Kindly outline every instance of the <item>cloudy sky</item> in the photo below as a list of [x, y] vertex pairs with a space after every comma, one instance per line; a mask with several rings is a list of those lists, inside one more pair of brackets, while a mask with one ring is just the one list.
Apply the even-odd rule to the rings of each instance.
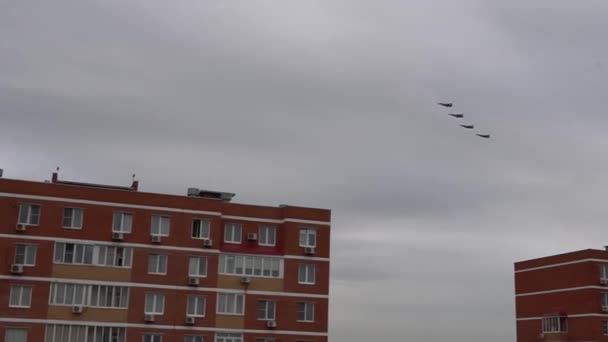
[[[7, 177], [44, 180], [59, 165], [62, 178], [127, 185], [135, 172], [143, 190], [183, 194], [188, 186], [236, 192], [238, 202], [275, 205], [284, 203], [333, 209], [332, 271], [330, 336], [333, 342], [366, 342], [382, 336], [385, 340], [477, 342], [514, 340], [513, 261], [582, 248], [600, 248], [605, 243], [608, 148], [606, 109], [608, 50], [605, 39], [608, 4], [605, 0], [409, 1], [310, 0], [302, 1], [26, 1], [0, 1], [0, 164]], [[434, 102], [450, 99], [479, 130], [467, 131]], [[491, 132], [491, 141], [473, 136], [475, 132]]]

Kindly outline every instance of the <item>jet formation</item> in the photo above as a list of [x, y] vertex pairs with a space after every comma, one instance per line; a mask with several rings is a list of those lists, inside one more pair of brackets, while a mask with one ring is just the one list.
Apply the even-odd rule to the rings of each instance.
[[[452, 108], [454, 103], [450, 102], [438, 102], [437, 104], [440, 106], [448, 108]], [[460, 119], [464, 118], [464, 113], [449, 113], [448, 115], [455, 118]], [[475, 135], [481, 138], [488, 139], [490, 139], [491, 135], [487, 133], [477, 133]], [[460, 126], [466, 129], [475, 129], [474, 124], [461, 124], [458, 126]]]

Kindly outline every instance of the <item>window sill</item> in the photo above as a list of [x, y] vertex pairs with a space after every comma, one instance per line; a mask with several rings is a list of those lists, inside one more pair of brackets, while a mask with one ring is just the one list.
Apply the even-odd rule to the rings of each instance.
[[20, 309], [29, 309], [32, 307], [30, 306], [13, 306], [9, 305], [9, 308]]
[[224, 313], [216, 312], [216, 315], [229, 316], [240, 316], [244, 317], [244, 313]]
[[295, 322], [300, 323], [315, 323], [315, 321], [304, 321], [298, 320]]
[[316, 283], [312, 283], [298, 282], [299, 285], [303, 285], [312, 286], [316, 285]]
[[232, 244], [239, 245], [243, 243], [241, 241], [235, 242], [228, 241], [224, 241], [225, 244]]

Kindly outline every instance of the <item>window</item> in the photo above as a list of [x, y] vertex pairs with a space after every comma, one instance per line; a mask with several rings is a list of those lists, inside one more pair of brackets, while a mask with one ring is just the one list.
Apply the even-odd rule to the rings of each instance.
[[600, 265], [600, 279], [603, 284], [608, 284], [608, 264], [604, 264]]
[[241, 275], [263, 277], [280, 278], [282, 275], [282, 261], [280, 258], [272, 257], [248, 256], [242, 255], [220, 254], [220, 274]]
[[148, 314], [158, 315], [162, 315], [164, 311], [164, 299], [165, 299], [163, 294], [147, 293], [145, 297], [145, 313]]
[[97, 246], [98, 251], [97, 256], [97, 262], [96, 264], [104, 266], [119, 267], [131, 267], [132, 252], [132, 248], [128, 247], [106, 246]]
[[9, 307], [18, 308], [30, 308], [31, 304], [31, 300], [32, 288], [31, 286], [19, 285], [12, 285], [10, 288], [10, 298]]
[[601, 294], [601, 303], [603, 310], [601, 311], [607, 311], [604, 309], [608, 309], [608, 292], [604, 292], [602, 293]]
[[244, 315], [244, 295], [242, 294], [222, 293], [218, 293], [218, 299], [217, 314]]
[[205, 312], [206, 300], [205, 296], [188, 295], [187, 300], [187, 316], [201, 317], [205, 317]]
[[167, 272], [167, 255], [150, 254], [149, 256], [148, 267], [148, 273], [151, 274], [166, 274]]
[[258, 303], [258, 309], [257, 307], [258, 315], [258, 320], [275, 320], [275, 315], [276, 305], [275, 301], [269, 300], [259, 300]]
[[259, 245], [266, 246], [275, 246], [276, 244], [276, 227], [272, 227], [264, 226], [259, 228]]
[[184, 342], [203, 342], [203, 337], [199, 335], [196, 336], [192, 335], [188, 335], [184, 336]]
[[19, 214], [18, 223], [26, 225], [38, 225], [40, 216], [40, 206], [32, 204], [20, 204], [19, 209]]
[[206, 219], [193, 219], [192, 224], [192, 235], [191, 233], [192, 238], [197, 239], [209, 239], [210, 237], [210, 221]]
[[300, 228], [299, 245], [302, 247], [316, 247], [316, 230], [311, 228], [302, 228], [301, 230]]
[[78, 229], [82, 228], [82, 224], [83, 210], [78, 208], [63, 208], [63, 228]]
[[28, 330], [27, 329], [19, 328], [6, 328], [5, 337], [5, 342], [27, 342], [27, 334]]
[[16, 251], [15, 256], [14, 263], [18, 265], [29, 266], [35, 266], [35, 262], [37, 249], [37, 246], [33, 245], [17, 244], [16, 247]]
[[242, 334], [236, 333], [225, 333], [218, 332], [215, 336], [215, 342], [243, 342]]
[[113, 222], [112, 231], [120, 233], [131, 233], [132, 227], [133, 216], [131, 213], [121, 212], [113, 212]]
[[607, 320], [603, 320], [605, 321], [602, 321], [602, 327], [603, 335], [608, 335], [608, 322]]
[[195, 257], [190, 257], [189, 260], [189, 276], [194, 277], [206, 277], [207, 275], [207, 257], [197, 256]]
[[48, 324], [46, 331], [46, 337], [45, 342], [126, 342], [126, 333], [125, 328], [76, 325]]
[[567, 332], [567, 318], [562, 316], [552, 316], [550, 317], [544, 317], [542, 320], [542, 333], [561, 332]]
[[162, 335], [160, 334], [153, 334], [147, 333], [145, 334], [144, 335], [143, 342], [162, 342]]
[[86, 305], [86, 299], [88, 295], [88, 286], [82, 284], [60, 283], [52, 283], [50, 293], [50, 301], [49, 301], [51, 305]]
[[275, 342], [275, 339], [273, 338], [258, 338], [257, 337], [256, 342]]
[[90, 285], [90, 306], [96, 307], [113, 308], [128, 308], [128, 300], [129, 288], [122, 286], [98, 285]]
[[151, 231], [151, 235], [154, 236], [169, 236], [170, 226], [170, 217], [166, 216], [154, 215], [152, 216]]
[[315, 283], [315, 264], [299, 264], [298, 277], [298, 283], [303, 284], [309, 284], [314, 285]]
[[54, 261], [55, 263], [74, 264], [93, 264], [93, 250], [95, 246], [91, 245], [69, 243], [55, 242], [55, 254]]
[[96, 246], [92, 245], [56, 242], [54, 260], [55, 263], [84, 265], [89, 265], [93, 264], [102, 266], [119, 267], [131, 267], [132, 252], [132, 248], [128, 247], [123, 247], [99, 245]]
[[224, 234], [224, 241], [225, 243], [229, 243], [240, 244], [241, 242], [242, 225], [240, 224], [233, 223], [229, 223], [225, 225]]
[[306, 302], [298, 302], [297, 305], [297, 321], [306, 322], [313, 322], [314, 320], [314, 303]]

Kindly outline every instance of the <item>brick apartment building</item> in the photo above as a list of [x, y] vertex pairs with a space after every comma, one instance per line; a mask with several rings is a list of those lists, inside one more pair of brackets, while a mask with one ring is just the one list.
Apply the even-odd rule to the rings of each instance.
[[579, 342], [608, 341], [608, 251], [587, 249], [579, 251], [519, 262], [515, 263], [515, 278], [517, 342], [560, 341]]
[[63, 181], [54, 173], [51, 181], [37, 182], [0, 178], [0, 340], [7, 342], [175, 342], [326, 342], [328, 329], [330, 210], [283, 205], [274, 207], [230, 203], [233, 194], [190, 189], [184, 196], [139, 192], [137, 181], [130, 188]]

